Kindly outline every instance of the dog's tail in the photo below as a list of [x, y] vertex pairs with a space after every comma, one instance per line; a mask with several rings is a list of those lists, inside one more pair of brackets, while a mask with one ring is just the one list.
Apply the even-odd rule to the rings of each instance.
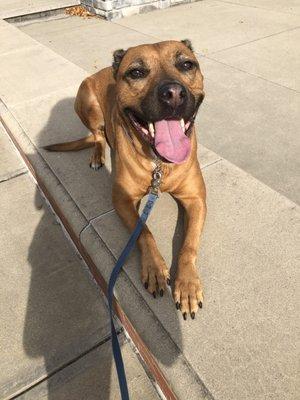
[[42, 148], [49, 151], [58, 151], [56, 152], [63, 151], [61, 152], [68, 151], [76, 151], [91, 147], [93, 146], [95, 142], [93, 135], [88, 136], [77, 140], [69, 142], [58, 143], [46, 146]]

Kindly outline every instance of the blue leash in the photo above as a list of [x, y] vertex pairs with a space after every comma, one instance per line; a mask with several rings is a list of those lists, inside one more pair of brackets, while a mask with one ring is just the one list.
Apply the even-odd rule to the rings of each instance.
[[153, 173], [151, 188], [146, 204], [133, 232], [115, 265], [111, 274], [108, 286], [108, 300], [110, 316], [111, 326], [112, 348], [117, 371], [121, 396], [121, 400], [129, 400], [128, 390], [125, 371], [120, 347], [113, 319], [113, 290], [120, 271], [125, 263], [128, 256], [135, 244], [151, 211], [158, 196], [158, 189], [162, 175], [159, 163]]

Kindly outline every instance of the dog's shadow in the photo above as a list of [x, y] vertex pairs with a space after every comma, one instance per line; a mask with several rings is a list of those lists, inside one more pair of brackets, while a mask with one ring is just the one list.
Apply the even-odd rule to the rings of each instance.
[[[32, 268], [23, 337], [24, 350], [30, 358], [43, 358], [46, 376], [52, 376], [47, 381], [47, 399], [52, 400], [65, 399], [62, 386], [69, 391], [69, 398], [73, 400], [82, 400], [84, 392], [84, 398], [108, 400], [114, 397], [110, 394], [112, 359], [112, 353], [101, 352], [101, 345], [95, 350], [85, 344], [85, 334], [103, 324], [95, 303], [94, 296], [86, 294], [86, 284], [78, 279], [78, 274], [74, 272], [70, 255], [73, 251], [65, 240], [66, 251], [59, 251], [61, 244], [57, 242], [49, 225], [49, 212], [45, 210], [34, 234], [28, 254], [28, 260]], [[111, 173], [105, 166], [96, 172], [87, 167], [91, 150], [84, 150], [79, 152], [61, 153], [42, 153], [46, 160], [59, 177], [75, 201], [79, 202], [88, 219], [92, 218], [92, 213], [100, 214], [104, 209], [109, 209], [111, 202]], [[74, 112], [74, 98], [66, 98], [55, 105], [44, 128], [40, 132], [36, 142], [37, 147], [52, 143], [81, 138], [88, 133]], [[157, 360], [166, 365], [172, 365], [175, 360], [174, 355], [163, 353], [159, 345], [153, 345], [151, 350]], [[172, 320], [173, 330], [175, 322], [175, 341], [181, 348], [181, 335], [178, 317], [182, 318], [174, 306]], [[55, 269], [55, 265], [64, 265], [64, 262], [71, 269], [64, 281], [60, 280], [60, 271]], [[86, 368], [84, 357], [86, 351], [95, 353], [90, 369]], [[176, 259], [178, 248], [178, 239], [173, 240], [173, 259]], [[176, 233], [182, 232], [181, 214], [176, 226]], [[36, 206], [40, 209], [41, 203], [39, 192], [36, 193]], [[75, 379], [79, 380], [81, 388], [77, 391], [70, 388], [77, 387]], [[157, 299], [163, 308], [164, 299]], [[171, 270], [174, 277], [174, 261]], [[69, 363], [69, 369], [64, 368]], [[80, 378], [84, 373], [84, 379]]]

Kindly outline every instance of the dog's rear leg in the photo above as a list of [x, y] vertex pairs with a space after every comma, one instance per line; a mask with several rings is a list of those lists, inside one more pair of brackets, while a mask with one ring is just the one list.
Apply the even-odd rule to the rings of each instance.
[[103, 125], [98, 129], [92, 131], [92, 132], [94, 136], [95, 143], [93, 152], [90, 158], [90, 167], [95, 170], [99, 170], [104, 164], [105, 162], [105, 153], [106, 141], [104, 127]]
[[90, 167], [95, 170], [98, 170], [105, 162], [105, 149], [106, 143], [104, 117], [103, 112], [96, 96], [93, 82], [89, 77], [83, 81], [79, 88], [74, 107], [76, 112], [81, 120], [84, 124], [94, 136], [94, 149], [90, 159]]

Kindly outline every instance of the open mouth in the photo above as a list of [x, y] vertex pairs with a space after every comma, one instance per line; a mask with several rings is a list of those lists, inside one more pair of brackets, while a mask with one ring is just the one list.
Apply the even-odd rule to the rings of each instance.
[[137, 114], [128, 109], [127, 113], [131, 122], [134, 127], [141, 135], [152, 147], [156, 154], [160, 156], [165, 161], [166, 161], [178, 164], [183, 163], [189, 156], [191, 149], [191, 145], [189, 135], [194, 122], [195, 114], [190, 120], [178, 119], [165, 119], [153, 122], [147, 122], [141, 119]]

